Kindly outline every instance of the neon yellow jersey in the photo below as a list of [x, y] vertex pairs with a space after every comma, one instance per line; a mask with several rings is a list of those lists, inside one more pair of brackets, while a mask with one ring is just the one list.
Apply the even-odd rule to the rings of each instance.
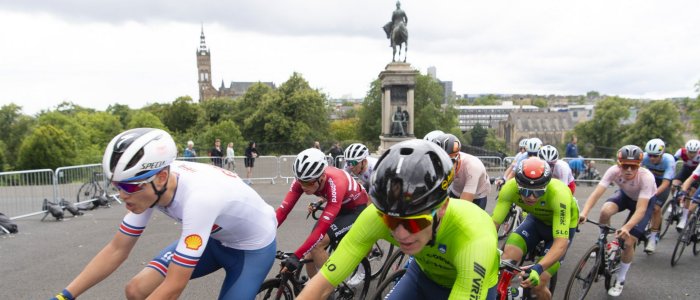
[[513, 203], [520, 207], [535, 218], [552, 227], [552, 233], [554, 238], [563, 237], [569, 239], [569, 229], [577, 227], [579, 214], [578, 206], [568, 186], [557, 179], [553, 179], [547, 184], [545, 194], [533, 205], [527, 205], [521, 198], [515, 178], [506, 181], [498, 195], [498, 200], [493, 212], [492, 220], [500, 225], [503, 222]]
[[[497, 284], [500, 259], [497, 242], [497, 234], [492, 222], [487, 213], [471, 202], [454, 200], [449, 203], [437, 231], [434, 246], [425, 246], [414, 258], [420, 268], [427, 277], [441, 286], [451, 289], [450, 299], [485, 299], [489, 288]], [[380, 218], [374, 205], [370, 205], [360, 215], [348, 233], [321, 269], [321, 273], [334, 287], [348, 277], [377, 240], [384, 239], [395, 245], [398, 245], [388, 228]]]

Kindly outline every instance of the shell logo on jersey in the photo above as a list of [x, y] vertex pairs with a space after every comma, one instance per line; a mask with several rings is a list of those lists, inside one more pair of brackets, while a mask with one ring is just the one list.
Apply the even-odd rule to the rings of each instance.
[[201, 247], [203, 243], [202, 239], [199, 235], [195, 234], [193, 234], [188, 236], [184, 239], [184, 242], [187, 249], [196, 250], [198, 250], [200, 246]]

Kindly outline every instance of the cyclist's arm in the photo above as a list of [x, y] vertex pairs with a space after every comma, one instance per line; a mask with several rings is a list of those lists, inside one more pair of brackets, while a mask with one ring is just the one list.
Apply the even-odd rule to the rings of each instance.
[[128, 236], [118, 231], [113, 238], [88, 264], [81, 272], [66, 288], [76, 298], [90, 288], [105, 279], [121, 265], [125, 261], [138, 239], [138, 237]]
[[344, 198], [345, 192], [337, 191], [331, 191], [332, 187], [337, 188], [337, 185], [332, 185], [328, 189], [327, 197], [333, 197], [326, 200], [326, 205], [314, 229], [301, 246], [295, 251], [295, 255], [299, 258], [301, 258], [311, 250], [324, 236], [339, 213], [342, 205], [342, 199]]
[[669, 189], [670, 184], [670, 180], [668, 179], [663, 179], [661, 184], [657, 189], [657, 191], [655, 195], [659, 195], [663, 193], [668, 187]]
[[303, 192], [299, 184], [296, 179], [292, 183], [289, 190], [284, 199], [280, 205], [276, 210], [277, 227], [281, 226], [301, 196]]
[[497, 202], [492, 214], [492, 220], [497, 228], [503, 222], [507, 215], [514, 200], [513, 197], [517, 197], [517, 187], [515, 181], [511, 180], [506, 183], [500, 191], [497, 198]]
[[317, 273], [312, 279], [307, 282], [304, 288], [301, 292], [296, 299], [302, 300], [307, 299], [325, 299], [329, 297], [334, 288], [332, 284], [320, 273]]
[[[601, 184], [597, 185], [595, 189], [588, 198], [580, 215], [584, 218], [588, 218], [587, 217], [590, 211], [605, 191], [607, 187], [601, 183]], [[580, 222], [586, 220], [580, 220], [579, 224]]]
[[474, 193], [466, 192], [462, 192], [460, 196], [460, 199], [466, 200], [472, 202], [473, 202], [475, 195]]
[[[700, 176], [693, 174], [687, 178], [683, 183], [681, 187], [681, 190], [687, 192], [688, 192], [690, 188], [694, 181], [700, 178]], [[699, 167], [697, 168], [700, 168], [700, 164]]]

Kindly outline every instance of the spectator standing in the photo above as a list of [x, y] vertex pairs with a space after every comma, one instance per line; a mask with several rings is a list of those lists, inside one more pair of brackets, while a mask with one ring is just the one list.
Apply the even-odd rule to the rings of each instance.
[[313, 148], [315, 148], [322, 151], [320, 144], [320, 142], [318, 141], [314, 141]]
[[570, 158], [577, 158], [578, 156], [577, 142], [577, 138], [574, 134], [571, 139], [570, 143], [567, 144], [565, 152], [565, 157]]
[[331, 149], [329, 150], [329, 154], [332, 156], [333, 160], [333, 165], [336, 167], [341, 167], [338, 165], [340, 165], [337, 161], [337, 157], [344, 154], [344, 152], [342, 148], [340, 146], [339, 142], [335, 141]]
[[194, 157], [198, 156], [197, 155], [196, 152], [193, 147], [194, 145], [193, 141], [189, 140], [187, 143], [187, 147], [185, 148], [183, 156], [184, 156], [186, 161], [194, 161]]
[[248, 146], [245, 150], [245, 157], [244, 161], [247, 173], [246, 174], [247, 182], [249, 185], [253, 183], [251, 181], [252, 171], [254, 164], [255, 158], [257, 158], [259, 154], [256, 148], [256, 143], [252, 141], [251, 141]]
[[217, 138], [215, 141], [214, 147], [210, 150], [209, 155], [211, 158], [211, 160], [214, 165], [219, 167], [223, 167], [222, 162], [223, 152], [221, 148], [221, 143], [220, 139]]
[[229, 142], [226, 151], [226, 165], [227, 169], [234, 171], [235, 169], [235, 154], [232, 142]]

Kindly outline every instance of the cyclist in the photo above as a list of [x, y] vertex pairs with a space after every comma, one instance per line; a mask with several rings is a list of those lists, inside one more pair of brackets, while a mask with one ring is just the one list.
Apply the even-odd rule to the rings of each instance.
[[380, 158], [375, 172], [372, 178], [371, 197], [373, 204], [367, 207], [358, 218], [355, 224], [326, 263], [320, 273], [308, 282], [297, 299], [323, 299], [345, 278], [350, 274], [378, 239], [384, 239], [397, 246], [406, 254], [414, 256], [414, 263], [410, 263], [406, 273], [386, 299], [494, 299], [500, 261], [497, 246], [497, 234], [487, 213], [465, 201], [453, 201], [448, 198], [448, 187], [454, 178], [454, 171], [448, 155], [433, 143], [415, 139], [399, 143], [389, 148]]
[[[683, 166], [672, 182], [672, 186], [676, 189], [684, 182], [685, 182], [690, 175], [700, 163], [700, 141], [692, 139], [686, 143], [684, 148], [679, 149], [674, 156], [676, 160], [681, 159], [683, 162]], [[676, 227], [679, 231], [683, 229], [687, 221], [690, 202], [686, 201], [683, 208], [681, 219]], [[695, 180], [692, 185], [692, 189], [697, 189], [699, 182]], [[686, 190], [691, 192], [693, 190]]]
[[[684, 182], [680, 188], [681, 192], [680, 192], [682, 197], [686, 197], [689, 193], [690, 188], [699, 181], [700, 177], [700, 164], [693, 172]], [[691, 201], [686, 202], [693, 202], [689, 206], [689, 210], [690, 212], [694, 211], [700, 202], [700, 190], [696, 189], [693, 196], [692, 195]]]
[[359, 179], [360, 182], [367, 191], [369, 188], [369, 184], [370, 178], [376, 164], [377, 160], [376, 158], [369, 156], [369, 149], [363, 144], [355, 143], [348, 146], [344, 152], [345, 164], [345, 170], [352, 175]]
[[559, 156], [558, 151], [554, 146], [550, 145], [544, 145], [538, 152], [538, 157], [548, 163], [552, 171], [552, 177], [558, 179], [567, 185], [571, 191], [572, 195], [575, 193], [576, 183], [570, 167], [569, 164], [563, 161], [559, 160]]
[[617, 151], [617, 165], [608, 168], [603, 177], [587, 200], [579, 218], [579, 223], [584, 223], [590, 211], [611, 183], [617, 184], [619, 188], [606, 202], [603, 206], [600, 213], [599, 222], [609, 225], [611, 216], [626, 209], [630, 211], [626, 222], [616, 233], [616, 237], [624, 239], [626, 247], [622, 253], [620, 269], [617, 273], [617, 281], [608, 291], [608, 295], [616, 297], [620, 295], [623, 289], [627, 273], [634, 257], [634, 246], [639, 238], [643, 238], [646, 225], [651, 217], [655, 200], [656, 186], [653, 174], [647, 168], [640, 168], [643, 157], [643, 151], [636, 145], [625, 145]]
[[120, 196], [129, 212], [123, 219], [118, 232], [106, 246], [92, 259], [78, 276], [59, 294], [53, 299], [74, 299], [107, 277], [123, 263], [141, 235], [155, 210], [159, 210], [182, 224], [182, 231], [179, 239], [167, 247], [128, 283], [125, 289], [126, 298], [133, 299], [176, 299], [181, 293], [190, 279], [203, 276], [222, 268], [227, 271], [218, 299], [253, 299], [274, 261], [276, 246], [275, 238], [276, 232], [274, 210], [251, 188], [234, 173], [212, 165], [181, 161], [175, 161], [177, 149], [171, 135], [160, 129], [138, 128], [122, 132], [110, 141], [104, 154], [102, 164], [104, 173], [118, 190]]
[[430, 142], [433, 142], [434, 138], [435, 138], [443, 134], [444, 134], [444, 132], [440, 130], [434, 130], [425, 135], [423, 139]]
[[522, 161], [530, 157], [537, 157], [539, 150], [543, 144], [541, 140], [535, 137], [527, 139], [525, 146], [525, 152], [522, 153], [516, 156], [513, 162], [509, 167], [504, 173], [504, 177], [496, 179], [494, 183], [495, 183], [497, 187], [502, 185], [508, 180], [514, 177], [515, 173], [514, 172], [515, 167]]
[[365, 189], [359, 184], [346, 172], [335, 167], [329, 166], [325, 156], [321, 151], [315, 148], [309, 148], [299, 153], [293, 165], [293, 171], [296, 177], [284, 199], [276, 211], [278, 226], [281, 226], [299, 199], [302, 194], [313, 195], [323, 198], [326, 202], [326, 206], [310, 234], [298, 249], [288, 258], [283, 262], [288, 271], [294, 271], [301, 266], [300, 259], [308, 255], [308, 259], [313, 259], [314, 264], [306, 264], [307, 273], [310, 277], [316, 274], [318, 269], [322, 267], [329, 256], [325, 249], [331, 243], [337, 243], [350, 228], [359, 214], [366, 206], [368, 199]]
[[661, 226], [661, 221], [662, 215], [661, 208], [668, 197], [671, 189], [670, 187], [671, 181], [674, 177], [675, 173], [675, 159], [671, 154], [665, 153], [665, 144], [662, 140], [657, 138], [648, 141], [645, 147], [645, 152], [641, 165], [651, 171], [655, 178], [657, 190], [655, 194], [656, 198], [656, 203], [651, 220], [651, 231], [647, 245], [644, 250], [646, 253], [651, 254], [655, 252], [657, 240], [657, 235]]
[[457, 137], [451, 134], [444, 134], [434, 139], [434, 142], [447, 153], [452, 161], [455, 174], [454, 180], [449, 189], [449, 194], [450, 198], [454, 198], [463, 199], [472, 202], [485, 210], [487, 202], [487, 197], [490, 192], [491, 187], [488, 174], [482, 161], [476, 157], [460, 151], [461, 147], [461, 143]]
[[494, 209], [492, 218], [497, 228], [505, 219], [513, 203], [529, 213], [523, 223], [511, 233], [506, 242], [503, 255], [504, 260], [510, 259], [518, 261], [541, 241], [545, 242], [545, 255], [534, 266], [529, 269], [529, 278], [523, 282], [523, 287], [532, 287], [532, 292], [540, 299], [551, 299], [552, 295], [548, 288], [549, 279], [557, 272], [571, 242], [574, 236], [578, 222], [578, 207], [567, 185], [557, 179], [552, 179], [552, 172], [549, 164], [540, 158], [530, 157], [520, 162], [515, 170], [515, 178], [507, 181], [499, 193], [497, 205]]

